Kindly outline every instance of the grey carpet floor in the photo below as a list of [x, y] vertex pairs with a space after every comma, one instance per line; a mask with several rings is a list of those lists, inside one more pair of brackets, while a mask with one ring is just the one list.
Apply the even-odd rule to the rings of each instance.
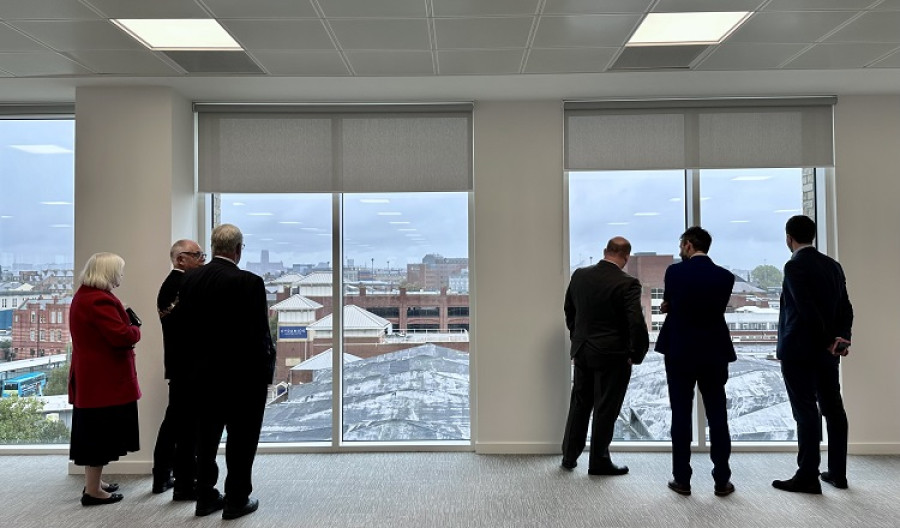
[[559, 469], [557, 456], [490, 456], [467, 453], [344, 453], [340, 454], [270, 454], [258, 456], [254, 470], [255, 492], [262, 504], [258, 512], [237, 520], [224, 521], [217, 515], [201, 518], [193, 517], [193, 503], [172, 503], [170, 494], [152, 495], [150, 476], [116, 476], [126, 500], [114, 505], [85, 508], [79, 504], [82, 476], [67, 475], [65, 456], [8, 456], [0, 460], [0, 526], [7, 528], [132, 528], [178, 526], [204, 527], [213, 526], [245, 527], [476, 528], [583, 528], [612, 527], [663, 528], [703, 527], [816, 528], [863, 528], [900, 527], [900, 456], [850, 456], [850, 490], [838, 490], [824, 484], [822, 496], [784, 493], [771, 488], [772, 478], [787, 478], [794, 472], [794, 453], [734, 453], [732, 463], [737, 492], [725, 499], [713, 496], [709, 461], [705, 454], [694, 454], [693, 496], [683, 497], [665, 488], [670, 475], [668, 453], [616, 453], [615, 462], [630, 465], [631, 473], [621, 477], [589, 477], [586, 472], [586, 455], [573, 473]]

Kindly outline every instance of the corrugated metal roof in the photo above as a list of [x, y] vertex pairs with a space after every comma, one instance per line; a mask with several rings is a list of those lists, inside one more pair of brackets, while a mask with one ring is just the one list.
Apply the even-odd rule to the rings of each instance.
[[[343, 325], [345, 329], [361, 330], [368, 329], [378, 329], [391, 326], [390, 322], [383, 318], [354, 305], [345, 305], [343, 312]], [[319, 330], [331, 330], [333, 327], [333, 322], [332, 313], [309, 325], [308, 328]]]
[[[319, 370], [332, 368], [333, 364], [333, 349], [330, 348], [291, 368], [292, 371], [309, 370]], [[345, 364], [353, 362], [359, 361], [363, 358], [347, 353], [343, 353], [343, 359]]]
[[307, 286], [312, 285], [332, 285], [332, 274], [329, 272], [315, 272], [304, 277], [296, 283]]
[[296, 294], [272, 306], [270, 309], [278, 311], [288, 311], [311, 310], [322, 308], [323, 305], [311, 300], [308, 298], [299, 294]]

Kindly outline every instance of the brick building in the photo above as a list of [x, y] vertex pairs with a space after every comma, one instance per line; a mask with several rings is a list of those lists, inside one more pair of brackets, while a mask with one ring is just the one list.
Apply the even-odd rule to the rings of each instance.
[[67, 353], [71, 338], [69, 332], [69, 310], [72, 300], [71, 296], [59, 297], [54, 296], [47, 298], [42, 297], [25, 301], [13, 313], [12, 336], [12, 359], [26, 359], [34, 357]]

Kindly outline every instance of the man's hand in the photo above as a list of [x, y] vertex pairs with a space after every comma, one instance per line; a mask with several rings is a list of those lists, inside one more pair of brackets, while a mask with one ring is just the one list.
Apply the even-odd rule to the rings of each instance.
[[850, 341], [841, 337], [836, 337], [834, 341], [828, 350], [832, 355], [837, 356], [847, 356], [849, 353]]
[[666, 314], [668, 311], [668, 306], [669, 308], [668, 301], [663, 301], [660, 306], [660, 311], [662, 314]]

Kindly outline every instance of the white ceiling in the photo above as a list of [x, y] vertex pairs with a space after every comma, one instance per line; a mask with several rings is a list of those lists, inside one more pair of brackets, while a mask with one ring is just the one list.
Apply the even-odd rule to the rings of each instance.
[[[75, 86], [132, 84], [172, 86], [194, 100], [347, 100], [440, 99], [714, 95], [757, 95], [805, 93], [900, 93], [900, 0], [0, 0], [0, 101], [72, 100]], [[712, 11], [717, 10], [754, 11], [748, 21], [720, 45], [693, 49], [623, 48], [625, 43], [646, 12]], [[149, 51], [109, 22], [109, 18], [216, 18], [247, 52], [162, 53]]]

